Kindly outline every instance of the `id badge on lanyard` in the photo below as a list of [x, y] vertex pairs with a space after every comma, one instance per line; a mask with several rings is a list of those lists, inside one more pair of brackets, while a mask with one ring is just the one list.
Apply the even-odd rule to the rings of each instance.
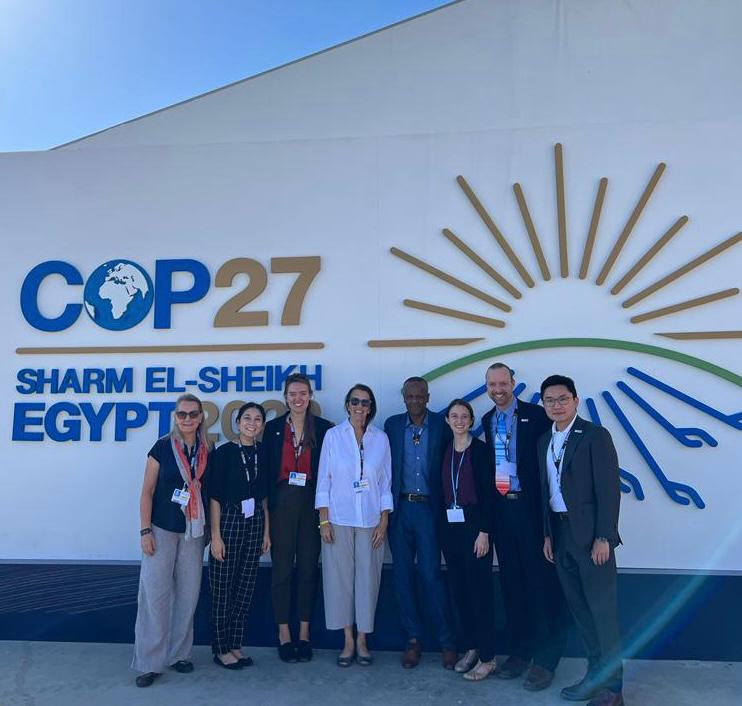
[[302, 487], [306, 486], [307, 478], [307, 474], [296, 471], [289, 472], [289, 485], [299, 486]]
[[171, 498], [171, 501], [176, 503], [182, 506], [186, 506], [190, 499], [190, 493], [187, 489], [187, 485], [184, 484], [184, 486], [182, 489], [178, 488], [175, 489]]
[[454, 477], [454, 462], [455, 450], [452, 445], [451, 456], [451, 464], [450, 468], [453, 497], [453, 507], [446, 510], [448, 523], [463, 523], [465, 520], [463, 508], [459, 507], [457, 503], [457, 498], [461, 467], [462, 467], [466, 452], [466, 449], [461, 453], [455, 478]]
[[360, 476], [359, 480], [353, 480], [353, 489], [356, 494], [367, 492], [370, 487], [369, 480], [364, 475], [364, 445], [362, 438], [358, 445], [360, 460]]

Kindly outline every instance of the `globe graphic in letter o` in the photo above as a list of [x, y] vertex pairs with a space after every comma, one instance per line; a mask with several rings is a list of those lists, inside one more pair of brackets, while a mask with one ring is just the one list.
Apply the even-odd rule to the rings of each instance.
[[86, 282], [84, 290], [84, 302], [87, 313], [96, 324], [106, 329], [118, 331], [134, 327], [146, 317], [153, 303], [153, 284], [147, 272], [137, 264], [127, 260], [111, 260], [97, 267]]

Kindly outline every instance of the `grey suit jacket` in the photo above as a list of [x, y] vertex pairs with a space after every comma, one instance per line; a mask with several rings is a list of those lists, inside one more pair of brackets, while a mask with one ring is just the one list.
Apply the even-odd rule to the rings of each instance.
[[[613, 547], [621, 543], [618, 527], [620, 500], [620, 480], [617, 454], [609, 432], [605, 428], [593, 424], [578, 416], [570, 433], [562, 461], [561, 490], [569, 515], [569, 526], [576, 544], [589, 547], [597, 537], [605, 537]], [[544, 520], [544, 535], [551, 537], [550, 498], [546, 461], [551, 435], [550, 429], [538, 441], [538, 459], [542, 488], [542, 501]]]

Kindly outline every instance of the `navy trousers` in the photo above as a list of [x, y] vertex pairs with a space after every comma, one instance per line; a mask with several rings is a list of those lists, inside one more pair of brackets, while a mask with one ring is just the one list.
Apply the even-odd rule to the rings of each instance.
[[446, 592], [441, 573], [441, 555], [436, 529], [436, 515], [429, 502], [411, 502], [401, 499], [391, 517], [389, 532], [390, 547], [393, 557], [393, 573], [402, 627], [409, 639], [422, 639], [422, 623], [416, 593], [416, 561], [425, 597], [423, 602], [441, 648], [454, 648], [455, 640], [451, 630]]

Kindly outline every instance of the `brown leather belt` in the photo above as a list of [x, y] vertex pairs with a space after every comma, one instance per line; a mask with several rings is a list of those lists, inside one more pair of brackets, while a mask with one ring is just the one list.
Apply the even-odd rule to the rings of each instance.
[[428, 495], [413, 493], [403, 493], [399, 496], [401, 500], [405, 500], [412, 503], [427, 502], [429, 498]]

